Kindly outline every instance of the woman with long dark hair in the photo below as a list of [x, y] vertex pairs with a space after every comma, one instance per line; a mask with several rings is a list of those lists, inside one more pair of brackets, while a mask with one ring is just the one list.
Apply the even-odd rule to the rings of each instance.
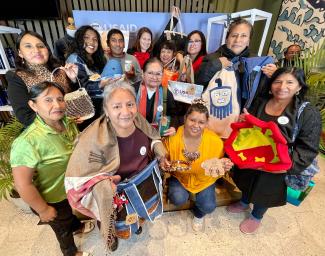
[[[23, 125], [27, 126], [32, 123], [36, 115], [34, 111], [29, 107], [28, 102], [29, 98], [28, 94], [33, 85], [45, 81], [51, 81], [51, 73], [57, 68], [61, 66], [61, 63], [56, 59], [54, 57], [46, 41], [42, 36], [35, 32], [30, 31], [26, 31], [19, 35], [16, 41], [16, 47], [18, 54], [16, 58], [16, 70], [7, 72], [6, 77], [8, 84], [8, 96], [14, 111], [16, 117]], [[64, 88], [65, 92], [73, 91], [76, 87], [76, 75], [78, 71], [78, 66], [71, 64], [66, 64], [65, 66], [57, 70], [53, 75], [53, 81], [57, 82]]]
[[[291, 148], [292, 166], [287, 172], [287, 174], [299, 175], [310, 165], [317, 155], [319, 145], [321, 129], [321, 120], [319, 111], [309, 104], [307, 104], [300, 115], [298, 122], [296, 122], [298, 111], [301, 106], [305, 102], [304, 97], [307, 90], [307, 86], [303, 69], [287, 67], [278, 69], [273, 75], [267, 85], [268, 95], [264, 95], [255, 102], [240, 118], [242, 121], [248, 113], [255, 116], [264, 121], [274, 121], [278, 126], [282, 134], [286, 139]], [[236, 184], [242, 192], [242, 197], [240, 201], [227, 207], [228, 212], [234, 213], [238, 213], [249, 210], [249, 203], [253, 204], [253, 209], [249, 217], [240, 223], [240, 229], [243, 233], [250, 234], [256, 232], [260, 225], [263, 217], [268, 208], [286, 205], [287, 188], [285, 180], [286, 173], [269, 173], [262, 170], [244, 169], [234, 169], [234, 180]], [[298, 133], [296, 139], [292, 142], [294, 128], [298, 124]]]

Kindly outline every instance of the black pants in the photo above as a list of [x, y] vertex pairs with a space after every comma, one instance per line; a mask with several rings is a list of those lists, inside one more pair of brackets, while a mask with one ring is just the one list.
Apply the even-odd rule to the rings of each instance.
[[67, 200], [64, 200], [58, 203], [47, 203], [56, 209], [57, 213], [57, 217], [52, 221], [47, 223], [39, 222], [39, 225], [44, 224], [49, 224], [54, 232], [60, 245], [61, 250], [64, 256], [74, 256], [77, 252], [77, 248], [75, 244], [73, 236], [73, 232], [81, 228], [82, 224], [76, 216], [72, 214], [72, 209]]

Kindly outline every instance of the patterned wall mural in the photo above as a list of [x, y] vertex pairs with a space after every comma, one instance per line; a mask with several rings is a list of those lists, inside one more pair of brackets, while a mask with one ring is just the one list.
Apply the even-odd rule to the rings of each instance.
[[299, 44], [303, 50], [322, 42], [325, 37], [325, 0], [283, 0], [282, 6], [275, 29], [273, 37], [270, 45], [269, 54], [274, 56], [278, 59], [283, 58], [283, 53], [290, 44]]

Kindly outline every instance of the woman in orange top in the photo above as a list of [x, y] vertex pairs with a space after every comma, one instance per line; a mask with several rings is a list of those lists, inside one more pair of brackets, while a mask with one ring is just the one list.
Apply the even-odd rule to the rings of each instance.
[[[169, 137], [165, 140], [165, 145], [169, 155], [171, 170], [174, 170], [170, 179], [168, 196], [171, 202], [176, 205], [181, 205], [187, 202], [190, 193], [195, 194], [196, 198], [194, 209], [193, 229], [197, 231], [202, 228], [203, 218], [206, 214], [213, 212], [216, 207], [215, 186], [216, 180], [225, 174], [232, 166], [232, 162], [226, 158], [222, 158], [224, 154], [223, 147], [223, 141], [212, 131], [206, 129], [209, 117], [208, 110], [200, 101], [190, 106], [185, 116], [185, 122], [183, 126], [179, 127], [176, 135]], [[187, 163], [188, 167], [175, 166], [180, 163]]]

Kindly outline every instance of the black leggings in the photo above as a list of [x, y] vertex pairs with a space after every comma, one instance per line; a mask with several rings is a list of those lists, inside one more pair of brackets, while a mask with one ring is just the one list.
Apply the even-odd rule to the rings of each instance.
[[[57, 216], [54, 220], [47, 223], [39, 221], [38, 225], [46, 224], [50, 225], [55, 234], [60, 245], [61, 250], [64, 256], [74, 256], [77, 252], [77, 248], [75, 244], [73, 236], [73, 232], [81, 228], [82, 224], [76, 216], [72, 214], [72, 209], [67, 200], [64, 200], [58, 203], [49, 203], [47, 204], [55, 208], [57, 212]], [[34, 210], [33, 212], [37, 214]]]

